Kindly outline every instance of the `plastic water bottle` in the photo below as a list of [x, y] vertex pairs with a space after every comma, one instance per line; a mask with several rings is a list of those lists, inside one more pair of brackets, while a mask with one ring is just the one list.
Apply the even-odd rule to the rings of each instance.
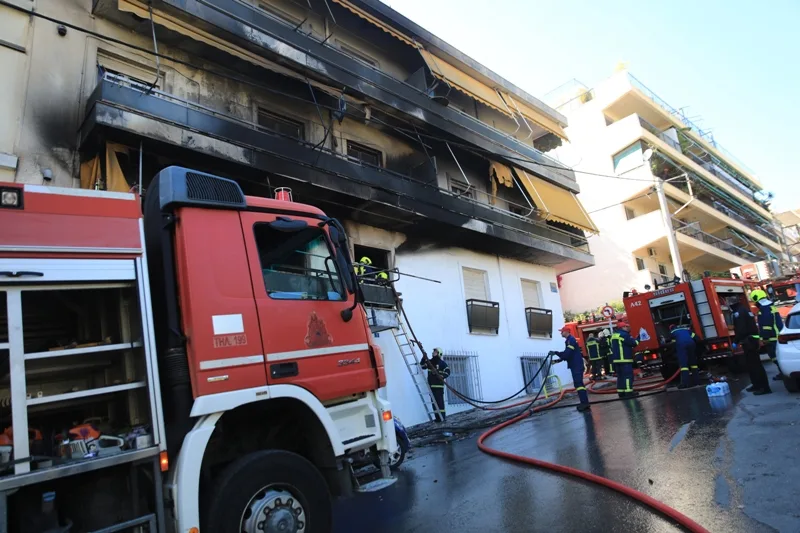
[[722, 388], [719, 384], [715, 383], [710, 383], [706, 388], [707, 393], [708, 397], [716, 397], [723, 396]]
[[722, 394], [725, 395], [730, 395], [731, 391], [728, 383], [723, 381], [724, 382], [719, 383], [722, 389]]

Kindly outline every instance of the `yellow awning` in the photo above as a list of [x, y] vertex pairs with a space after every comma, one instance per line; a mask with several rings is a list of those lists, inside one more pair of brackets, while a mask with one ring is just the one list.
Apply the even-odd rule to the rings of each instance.
[[413, 39], [405, 35], [399, 31], [386, 24], [362, 9], [354, 5], [349, 0], [332, 0], [359, 17], [369, 22], [385, 32], [405, 43], [416, 48], [420, 48], [420, 45], [413, 41]]
[[503, 95], [508, 104], [508, 107], [524, 116], [528, 121], [532, 122], [563, 139], [568, 140], [566, 133], [559, 123], [541, 113], [525, 103], [505, 93]]
[[419, 50], [424, 60], [434, 76], [446, 82], [458, 90], [486, 105], [510, 117], [512, 116], [507, 109], [502, 99], [496, 90], [478, 80], [442, 59], [435, 56], [426, 50], [420, 48]]
[[538, 208], [546, 213], [546, 219], [556, 221], [573, 226], [591, 233], [600, 233], [574, 193], [518, 169], [518, 174], [521, 178], [522, 185], [529, 194]]
[[490, 178], [496, 178], [499, 183], [508, 187], [513, 187], [513, 175], [510, 168], [502, 164], [492, 161], [490, 164]]

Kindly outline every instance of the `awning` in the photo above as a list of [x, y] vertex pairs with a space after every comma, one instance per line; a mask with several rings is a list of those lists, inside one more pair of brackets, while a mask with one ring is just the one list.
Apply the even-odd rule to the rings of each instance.
[[509, 108], [525, 117], [530, 122], [534, 123], [564, 140], [568, 140], [566, 133], [559, 123], [518, 99], [513, 98], [509, 95], [505, 93], [503, 95], [507, 102]]
[[510, 168], [502, 164], [492, 161], [490, 164], [490, 178], [495, 178], [499, 183], [508, 187], [513, 187], [513, 175]]
[[550, 183], [538, 177], [528, 174], [524, 170], [517, 169], [518, 174], [521, 178], [522, 185], [529, 194], [536, 205], [540, 210], [546, 213], [546, 219], [570, 225], [588, 232], [598, 234], [598, 230], [574, 193]]
[[414, 40], [381, 21], [377, 18], [360, 8], [354, 5], [348, 0], [333, 0], [333, 2], [340, 5], [359, 17], [369, 22], [380, 29], [407, 44], [416, 48], [421, 47]]
[[514, 116], [508, 110], [504, 102], [497, 91], [442, 59], [421, 48], [420, 52], [429, 69], [435, 77], [444, 81], [458, 90], [486, 105], [510, 117]]

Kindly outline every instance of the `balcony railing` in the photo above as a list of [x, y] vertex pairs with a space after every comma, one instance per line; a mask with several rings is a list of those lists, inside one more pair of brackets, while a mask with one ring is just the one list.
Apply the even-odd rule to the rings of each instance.
[[748, 173], [755, 174], [752, 170], [715, 141], [711, 132], [702, 129], [683, 114], [683, 112], [674, 108], [634, 76], [628, 72], [629, 79], [632, 85], [638, 89], [660, 107], [675, 117], [701, 138], [710, 144], [722, 154]]
[[755, 261], [759, 259], [757, 255], [724, 240], [700, 230], [697, 224], [687, 224], [673, 217], [673, 223], [676, 227], [676, 231], [726, 252], [746, 260]]
[[680, 143], [662, 131], [658, 128], [639, 116], [639, 121], [642, 127], [666, 143], [679, 152], [681, 151]]
[[[358, 162], [364, 166], [373, 168], [381, 172], [427, 188], [435, 189], [442, 193], [457, 197], [465, 202], [498, 212], [524, 222], [527, 229], [521, 229], [517, 227], [496, 222], [492, 223], [504, 228], [575, 249], [589, 254], [588, 240], [583, 236], [548, 225], [545, 221], [535, 220], [536, 212], [534, 206], [517, 204], [502, 198], [496, 197], [474, 188], [469, 189], [474, 192], [472, 197], [468, 194], [457, 194], [434, 183], [425, 183], [406, 175], [381, 167], [376, 167], [364, 162]], [[346, 155], [324, 146], [270, 130], [254, 122], [201, 105], [157, 89], [152, 89], [126, 77], [106, 72], [100, 83], [108, 83], [128, 88], [146, 96], [162, 99], [183, 107], [190, 109], [273, 136], [284, 137], [307, 147], [338, 158], [347, 159]], [[508, 205], [509, 210], [492, 204], [491, 200]], [[328, 125], [313, 122], [324, 128]]]

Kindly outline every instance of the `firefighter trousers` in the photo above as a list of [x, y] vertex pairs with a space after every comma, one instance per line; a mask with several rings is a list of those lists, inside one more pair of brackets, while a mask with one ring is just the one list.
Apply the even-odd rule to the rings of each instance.
[[437, 422], [444, 422], [446, 419], [445, 403], [444, 394], [444, 385], [430, 385], [433, 395], [435, 402], [433, 407]]
[[620, 398], [624, 398], [633, 392], [634, 379], [633, 368], [633, 364], [628, 362], [624, 363], [613, 363], [617, 373], [617, 391]]
[[758, 341], [754, 339], [747, 339], [742, 342], [747, 369], [754, 389], [767, 391], [771, 390], [766, 372], [763, 366], [760, 358]]
[[776, 354], [777, 346], [777, 341], [768, 341], [766, 347], [768, 355], [773, 363], [775, 363], [778, 368], [778, 372], [782, 374], [782, 372], [778, 363]]
[[680, 369], [680, 384], [684, 387], [691, 387], [696, 386], [699, 382], [699, 370], [694, 343], [689, 344], [680, 344], [676, 346], [676, 354]]
[[591, 362], [592, 376], [595, 378], [600, 378], [602, 374], [603, 366], [603, 362], [602, 358], [598, 358], [590, 361]]
[[580, 366], [576, 365], [570, 368], [572, 376], [575, 389], [579, 397], [581, 404], [589, 404], [588, 395], [583, 381], [584, 371], [583, 373], [582, 363]]

